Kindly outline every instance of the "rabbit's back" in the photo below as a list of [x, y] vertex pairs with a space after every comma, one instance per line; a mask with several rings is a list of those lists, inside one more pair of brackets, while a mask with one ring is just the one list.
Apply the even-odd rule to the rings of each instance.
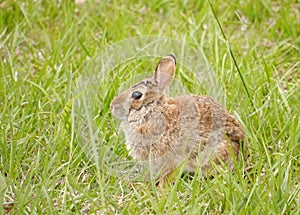
[[205, 136], [211, 132], [213, 133], [218, 131], [222, 131], [227, 137], [230, 141], [242, 143], [244, 139], [244, 135], [242, 127], [236, 118], [233, 117], [224, 107], [208, 96], [204, 96], [192, 95], [194, 101], [195, 101], [199, 115], [199, 129], [201, 134], [202, 132]]
[[[203, 170], [210, 166], [209, 161], [213, 161], [217, 163], [224, 162], [231, 166], [233, 164], [232, 159], [233, 159], [231, 151], [234, 153], [235, 158], [238, 158], [238, 152], [241, 144], [243, 144], [244, 139], [244, 135], [242, 127], [238, 121], [224, 108], [210, 97], [206, 96], [191, 95], [176, 98], [182, 109], [181, 122], [182, 127], [181, 130], [186, 133], [185, 139], [188, 141], [182, 141], [189, 144], [189, 158], [188, 165], [192, 166], [192, 168], [200, 165]], [[185, 123], [183, 119], [190, 118], [189, 122]]]

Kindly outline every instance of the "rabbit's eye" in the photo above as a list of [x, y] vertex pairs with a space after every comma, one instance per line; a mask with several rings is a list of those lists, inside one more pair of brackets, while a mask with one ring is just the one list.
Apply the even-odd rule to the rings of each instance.
[[136, 100], [137, 100], [141, 98], [143, 94], [142, 93], [138, 91], [134, 91], [132, 94], [132, 98]]

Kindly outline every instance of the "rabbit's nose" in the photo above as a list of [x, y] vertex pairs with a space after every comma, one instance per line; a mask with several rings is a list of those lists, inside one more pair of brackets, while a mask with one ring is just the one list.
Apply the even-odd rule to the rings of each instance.
[[114, 107], [113, 103], [110, 103], [110, 108], [112, 111]]

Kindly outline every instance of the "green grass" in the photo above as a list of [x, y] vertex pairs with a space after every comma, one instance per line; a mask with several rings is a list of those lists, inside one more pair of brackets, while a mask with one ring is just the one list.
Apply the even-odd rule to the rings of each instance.
[[[208, 1], [184, 1], [176, 3], [169, 1], [152, 1], [130, 4], [126, 1], [88, 1], [78, 6], [72, 1], [21, 1], [5, 0], [0, 2], [0, 127], [0, 184], [0, 213], [23, 214], [93, 214], [97, 212], [103, 214], [300, 214], [300, 111], [300, 3], [296, 1], [211, 1], [211, 7]], [[155, 35], [171, 37], [186, 42], [187, 46], [203, 51], [218, 80], [218, 85], [213, 87], [221, 90], [227, 107], [243, 124], [246, 133], [248, 157], [247, 162], [239, 161], [234, 175], [223, 169], [213, 180], [206, 180], [198, 175], [192, 180], [177, 177], [172, 187], [156, 188], [152, 182], [129, 180], [129, 173], [114, 174], [112, 164], [128, 157], [123, 136], [118, 127], [119, 122], [111, 117], [108, 104], [119, 91], [129, 85], [137, 73], [144, 77], [154, 68], [159, 56], [137, 59], [130, 59], [117, 65], [102, 60], [101, 55], [107, 46], [126, 39], [146, 35]], [[174, 87], [169, 90], [173, 96], [182, 91], [197, 94], [208, 92], [204, 86], [198, 86], [193, 73], [179, 64]], [[91, 91], [81, 91], [81, 79], [94, 78], [89, 84]], [[81, 95], [90, 92], [86, 107]], [[167, 54], [174, 50], [159, 50]]]

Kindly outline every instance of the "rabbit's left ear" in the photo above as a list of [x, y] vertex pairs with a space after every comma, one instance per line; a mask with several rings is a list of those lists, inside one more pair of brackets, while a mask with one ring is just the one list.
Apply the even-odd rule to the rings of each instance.
[[172, 81], [174, 77], [176, 66], [176, 58], [174, 54], [169, 54], [169, 55], [163, 58], [162, 59], [157, 66], [156, 69], [154, 77], [154, 79], [158, 82], [159, 88], [162, 92], [165, 88], [165, 87], [169, 85]]

